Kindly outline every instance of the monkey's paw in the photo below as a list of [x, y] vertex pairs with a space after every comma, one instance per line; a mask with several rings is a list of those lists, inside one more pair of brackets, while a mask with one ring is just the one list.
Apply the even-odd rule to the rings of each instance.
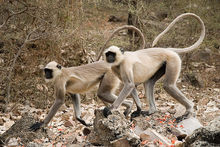
[[91, 126], [92, 126], [92, 124], [88, 124], [82, 119], [81, 118], [77, 118], [78, 121], [84, 125], [88, 127]]
[[141, 115], [145, 117], [145, 116], [149, 116], [154, 113], [150, 113], [149, 111], [141, 111]]
[[107, 119], [108, 115], [112, 114], [111, 110], [107, 107], [106, 106], [103, 110], [103, 114]]
[[43, 124], [43, 122], [36, 122], [36, 123], [32, 125], [29, 129], [30, 131], [34, 131], [34, 132], [41, 128], [41, 127]]
[[197, 115], [193, 112], [186, 112], [186, 113], [181, 116], [180, 116], [176, 118], [176, 122], [178, 123], [184, 120], [185, 119], [192, 117], [195, 117]]
[[136, 117], [140, 116], [142, 111], [138, 110], [134, 111], [131, 115], [131, 120]]

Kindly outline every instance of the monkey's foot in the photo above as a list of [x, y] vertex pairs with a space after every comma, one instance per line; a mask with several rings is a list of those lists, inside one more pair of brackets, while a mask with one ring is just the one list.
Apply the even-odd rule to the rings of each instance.
[[156, 111], [152, 113], [151, 111], [151, 113], [148, 111], [137, 110], [135, 111], [131, 114], [131, 120], [134, 118], [139, 116], [142, 115], [143, 117], [148, 116], [156, 112]]
[[91, 124], [87, 124], [84, 120], [80, 118], [76, 118], [80, 123], [88, 127], [91, 126], [93, 125]]
[[186, 112], [186, 113], [181, 116], [180, 116], [176, 118], [176, 122], [178, 123], [184, 120], [185, 119], [192, 117], [195, 117], [197, 115], [193, 112]]
[[153, 113], [149, 113], [149, 111], [141, 111], [141, 115], [145, 117], [146, 116], [148, 116], [152, 114]]
[[43, 124], [43, 122], [36, 122], [36, 123], [32, 125], [29, 129], [30, 131], [34, 131], [34, 132], [41, 128], [41, 127]]
[[141, 110], [138, 110], [134, 111], [131, 115], [131, 120], [136, 117], [140, 116], [142, 111]]
[[141, 115], [145, 117], [145, 116], [149, 116], [156, 112], [157, 111], [152, 112], [146, 111], [141, 111]]
[[108, 115], [112, 114], [111, 110], [107, 107], [106, 106], [103, 110], [103, 115], [107, 118]]

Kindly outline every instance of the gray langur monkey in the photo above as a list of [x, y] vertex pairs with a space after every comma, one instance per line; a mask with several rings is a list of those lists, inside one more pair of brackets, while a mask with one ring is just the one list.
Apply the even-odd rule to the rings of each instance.
[[123, 101], [130, 93], [136, 89], [135, 86], [143, 83], [144, 85], [146, 97], [148, 98], [149, 106], [149, 111], [141, 111], [141, 104], [136, 103], [137, 105], [137, 111], [132, 113], [131, 117], [135, 117], [141, 115], [139, 114], [149, 115], [157, 111], [156, 110], [155, 99], [153, 93], [155, 82], [163, 76], [164, 76], [163, 86], [166, 92], [174, 98], [186, 108], [186, 112], [181, 116], [176, 119], [180, 121], [191, 116], [195, 115], [193, 109], [193, 102], [187, 99], [181, 91], [177, 88], [176, 83], [180, 73], [181, 67], [181, 60], [178, 54], [185, 53], [193, 50], [199, 46], [202, 42], [205, 36], [205, 27], [203, 22], [200, 17], [192, 13], [184, 13], [173, 20], [173, 22], [153, 41], [153, 47], [161, 37], [178, 21], [182, 18], [187, 16], [191, 16], [197, 19], [200, 23], [202, 27], [200, 38], [192, 46], [185, 48], [151, 48], [139, 50], [132, 52], [129, 51], [125, 52], [121, 52], [120, 48], [113, 46], [109, 47], [104, 53], [105, 61], [111, 65], [112, 70], [119, 78], [124, 84], [123, 88], [115, 102], [109, 107], [104, 108], [103, 112], [106, 117], [110, 114], [112, 109], [117, 109]]
[[[55, 101], [49, 112], [49, 113], [43, 121], [44, 122], [38, 122], [34, 124], [29, 128], [34, 131], [35, 131], [42, 127], [46, 126], [50, 121], [64, 102], [65, 96], [66, 93], [70, 94], [73, 103], [75, 115], [76, 119], [84, 125], [87, 126], [89, 125], [81, 118], [80, 103], [80, 94], [89, 91], [93, 87], [99, 83], [99, 87], [97, 95], [104, 102], [112, 103], [116, 100], [117, 96], [113, 94], [117, 87], [118, 88], [120, 80], [113, 74], [111, 70], [111, 66], [107, 63], [103, 61], [96, 61], [96, 62], [80, 66], [66, 68], [61, 66], [61, 65], [54, 61], [52, 61], [45, 66], [44, 71], [46, 82], [53, 82], [55, 92], [54, 93], [55, 97]], [[125, 25], [115, 30], [109, 38], [105, 44], [106, 45], [108, 41], [112, 38], [114, 34], [124, 29], [129, 29], [133, 30], [138, 33], [141, 37], [142, 43], [143, 43], [142, 48], [146, 47], [145, 46], [145, 42], [144, 37], [140, 30], [133, 26]], [[126, 108], [124, 113], [126, 117], [131, 111], [133, 103], [132, 101], [127, 100], [122, 103]], [[133, 99], [138, 99], [137, 97]]]

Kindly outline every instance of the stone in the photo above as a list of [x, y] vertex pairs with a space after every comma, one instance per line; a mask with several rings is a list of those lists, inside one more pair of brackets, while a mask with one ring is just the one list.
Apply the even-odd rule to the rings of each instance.
[[143, 129], [138, 126], [135, 126], [134, 131], [136, 135], [137, 133], [138, 137], [139, 135], [142, 141], [147, 140], [148, 140], [148, 142], [154, 141], [157, 140], [161, 142], [164, 146], [170, 146], [171, 144], [170, 140], [164, 136], [156, 132], [154, 129], [148, 128], [145, 130], [141, 130]]
[[69, 121], [65, 121], [64, 124], [65, 127], [70, 127], [74, 125]]
[[131, 147], [131, 146], [126, 138], [121, 138], [112, 142], [111, 143], [113, 147]]
[[103, 111], [98, 109], [96, 109], [95, 112], [95, 117], [93, 125], [93, 129], [92, 129], [90, 134], [88, 135], [87, 140], [94, 145], [113, 146], [118, 146], [119, 143], [122, 143], [126, 146], [128, 141], [130, 146], [135, 146], [139, 144], [140, 142], [140, 137], [134, 134], [130, 128], [130, 121], [125, 118], [123, 114], [116, 110], [111, 112], [113, 113], [106, 118], [103, 115]]
[[185, 146], [190, 147], [210, 146], [220, 146], [220, 117], [217, 117], [217, 118], [210, 122], [211, 123], [207, 126], [196, 129], [192, 134], [187, 137], [186, 138], [184, 144]]
[[185, 138], [187, 136], [192, 134], [194, 130], [198, 129], [199, 128], [203, 127], [203, 126], [199, 121], [199, 120], [193, 117], [189, 117], [191, 118], [185, 119], [177, 124], [177, 127], [171, 129], [172, 133], [177, 136], [178, 139], [181, 140]]
[[11, 138], [15, 138], [19, 137], [23, 145], [27, 145], [27, 144], [35, 139], [39, 139], [46, 136], [46, 131], [42, 129], [36, 132], [30, 131], [30, 126], [34, 124], [36, 121], [33, 116], [29, 115], [30, 114], [25, 113], [19, 120], [14, 123], [11, 127], [0, 136], [0, 146], [4, 145], [4, 143], [7, 144], [10, 140]]

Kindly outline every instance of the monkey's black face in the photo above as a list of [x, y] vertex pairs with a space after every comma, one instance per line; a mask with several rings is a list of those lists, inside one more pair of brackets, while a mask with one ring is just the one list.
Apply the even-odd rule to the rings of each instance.
[[52, 75], [53, 71], [52, 69], [45, 68], [44, 70], [45, 74], [45, 78], [48, 79], [52, 79], [53, 77], [53, 73]]
[[111, 63], [115, 62], [116, 58], [115, 59], [116, 53], [109, 51], [105, 53], [106, 57], [106, 61], [109, 63]]

